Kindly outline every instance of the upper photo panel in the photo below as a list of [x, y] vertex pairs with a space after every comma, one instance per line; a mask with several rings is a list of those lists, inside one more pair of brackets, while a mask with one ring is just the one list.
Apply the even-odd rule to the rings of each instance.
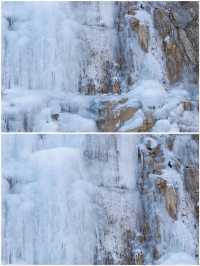
[[2, 9], [2, 132], [92, 132], [96, 131], [109, 132], [198, 132], [198, 101], [199, 29], [198, 2], [148, 2], [3, 2]]

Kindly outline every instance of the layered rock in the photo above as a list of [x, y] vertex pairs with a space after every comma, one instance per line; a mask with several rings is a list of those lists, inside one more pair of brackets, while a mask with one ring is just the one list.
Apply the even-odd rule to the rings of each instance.
[[166, 65], [167, 69], [168, 77], [171, 83], [175, 82], [181, 79], [183, 72], [184, 68], [192, 69], [196, 72], [195, 81], [196, 83], [198, 79], [198, 37], [198, 17], [197, 13], [198, 7], [197, 1], [192, 3], [186, 2], [184, 3], [177, 3], [173, 4], [171, 3], [167, 3], [162, 7], [155, 8], [154, 13], [154, 20], [155, 26], [163, 40], [163, 49], [166, 55]]

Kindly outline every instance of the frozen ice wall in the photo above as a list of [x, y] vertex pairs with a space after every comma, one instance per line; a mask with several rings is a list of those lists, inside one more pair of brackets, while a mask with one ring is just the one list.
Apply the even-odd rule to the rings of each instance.
[[[92, 120], [92, 114], [88, 114], [87, 108], [89, 108], [91, 99], [84, 99], [77, 95], [79, 92], [86, 93], [80, 89], [88, 85], [89, 79], [97, 83], [103, 78], [104, 72], [103, 67], [107, 60], [112, 61], [115, 42], [115, 34], [113, 18], [114, 14], [113, 7], [113, 3], [80, 3], [32, 2], [28, 3], [22, 2], [18, 3], [4, 3], [2, 9], [2, 22], [3, 40], [2, 44], [3, 72], [3, 84], [2, 88], [5, 98], [5, 114], [3, 126], [4, 130], [17, 131], [56, 131], [60, 129], [70, 131], [95, 131], [95, 124]], [[54, 114], [58, 114], [61, 113], [60, 118], [60, 125], [56, 123]], [[67, 129], [64, 128], [67, 123]]]
[[[89, 77], [93, 79], [98, 79], [97, 75], [101, 72], [100, 68], [102, 57], [112, 58], [112, 48], [113, 8], [111, 3], [66, 3], [62, 3], [50, 2], [46, 3], [38, 2], [39, 3], [31, 2], [29, 3], [21, 2], [19, 3], [3, 3], [3, 30], [4, 38], [3, 43], [4, 73], [3, 77], [4, 81], [4, 89], [37, 90], [41, 91], [45, 90], [49, 92], [53, 90], [55, 94], [61, 91], [72, 92], [77, 93], [79, 80], [83, 66], [90, 67], [91, 63], [87, 63], [90, 57], [87, 53], [98, 52], [94, 59], [92, 69], [87, 71]], [[109, 28], [106, 30], [101, 30], [101, 24]], [[12, 48], [15, 42], [15, 49]]]
[[[134, 183], [137, 164], [134, 156], [137, 140], [120, 138], [113, 136], [92, 136], [92, 143], [89, 136], [84, 137], [76, 136], [21, 135], [15, 136], [3, 136], [3, 218], [3, 263], [20, 264], [92, 264], [96, 261], [101, 262], [105, 261], [106, 252], [116, 253], [114, 261], [120, 261], [116, 251], [122, 252], [122, 245], [115, 249], [114, 240], [104, 239], [106, 230], [111, 230], [109, 219], [116, 219], [114, 232], [109, 232], [110, 237], [114, 238], [116, 233], [120, 242], [122, 231], [119, 226], [127, 223], [127, 228], [134, 228], [137, 219], [133, 214], [138, 211], [137, 201], [138, 195]], [[91, 147], [89, 152], [94, 152], [94, 161], [89, 162], [88, 154], [83, 150], [82, 145]], [[129, 144], [131, 148], [128, 154], [121, 154], [121, 150]], [[130, 168], [125, 176], [124, 169], [128, 159]], [[100, 172], [96, 172], [100, 163], [102, 168]], [[101, 246], [105, 240], [105, 251]], [[116, 153], [115, 148], [121, 155]], [[119, 176], [124, 179], [120, 181]], [[116, 146], [112, 148], [114, 142]]]
[[169, 136], [157, 137], [125, 135], [26, 135], [3, 135], [2, 208], [2, 262], [8, 264], [156, 264], [168, 262], [172, 264], [177, 264], [177, 260], [183, 264], [195, 264], [198, 256], [198, 181], [197, 138], [189, 136]]

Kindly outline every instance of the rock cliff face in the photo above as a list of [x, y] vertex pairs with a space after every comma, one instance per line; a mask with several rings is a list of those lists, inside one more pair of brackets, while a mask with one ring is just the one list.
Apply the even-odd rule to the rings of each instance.
[[194, 78], [198, 82], [198, 66], [199, 62], [198, 49], [198, 3], [194, 2], [186, 2], [184, 3], [168, 3], [163, 7], [159, 8], [155, 8], [154, 13], [154, 17], [155, 27], [158, 29], [159, 33], [163, 40], [163, 49], [165, 53], [166, 57], [166, 64], [168, 77], [171, 83], [176, 81], [180, 79], [181, 75], [183, 75], [183, 70], [187, 71], [191, 71], [195, 73]]
[[[167, 253], [173, 252], [173, 249], [177, 251], [177, 244], [182, 246], [182, 251], [185, 250], [190, 249], [190, 243], [188, 246], [187, 239], [191, 239], [190, 238], [185, 229], [188, 226], [186, 220], [191, 217], [187, 210], [191, 209], [193, 218], [191, 230], [196, 230], [195, 221], [196, 217], [198, 217], [198, 204], [190, 194], [198, 194], [198, 186], [197, 175], [198, 155], [197, 148], [198, 144], [196, 140], [188, 136], [170, 136], [166, 137], [162, 136], [160, 138], [161, 142], [155, 143], [155, 139], [146, 139], [146, 146], [142, 145], [142, 149], [140, 149], [141, 173], [141, 177], [139, 182], [144, 205], [144, 210], [146, 221], [146, 225], [148, 228], [148, 233], [149, 241], [148, 246], [152, 257], [156, 260], [163, 256], [163, 250], [166, 249], [166, 244], [163, 240], [169, 241], [167, 247]], [[188, 167], [189, 157], [194, 159], [192, 159], [191, 168], [196, 169], [196, 178], [191, 173], [189, 178], [194, 187], [189, 189], [185, 178], [185, 171]], [[195, 156], [190, 157], [191, 156], [190, 152], [186, 152], [187, 148], [187, 144], [191, 146]], [[182, 238], [176, 230], [176, 228], [182, 232]], [[184, 191], [189, 193], [183, 197]]]
[[198, 147], [198, 141], [197, 136], [187, 135], [152, 136], [114, 135], [9, 135], [3, 136], [2, 207], [2, 257], [3, 263], [10, 264], [153, 264], [196, 264], [198, 259]]
[[140, 131], [197, 131], [198, 123], [198, 2], [129, 2], [47, 3], [4, 3], [2, 23], [3, 35], [2, 49], [3, 75], [3, 109], [2, 128], [6, 131]]

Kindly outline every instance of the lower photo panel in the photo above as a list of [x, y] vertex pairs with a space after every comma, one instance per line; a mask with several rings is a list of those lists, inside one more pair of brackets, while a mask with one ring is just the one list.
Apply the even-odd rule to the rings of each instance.
[[67, 134], [50, 135], [32, 134], [2, 135], [2, 263], [7, 264], [143, 264], [198, 264], [198, 214], [199, 182], [198, 135], [144, 135], [122, 134], [83, 134], [79, 135]]

